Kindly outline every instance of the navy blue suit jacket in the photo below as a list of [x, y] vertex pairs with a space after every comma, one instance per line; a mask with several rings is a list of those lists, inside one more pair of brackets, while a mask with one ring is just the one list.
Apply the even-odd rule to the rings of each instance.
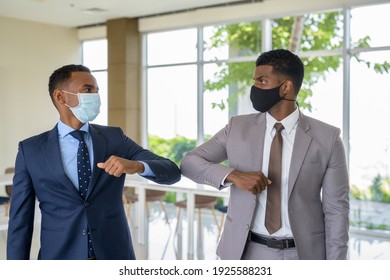
[[41, 227], [41, 243], [38, 259], [87, 259], [87, 240], [86, 229], [88, 224], [97, 259], [135, 259], [130, 233], [122, 201], [122, 195], [124, 186], [125, 174], [119, 177], [112, 176], [96, 166], [98, 162], [104, 162], [112, 155], [132, 160], [138, 160], [147, 163], [157, 178], [147, 178], [161, 184], [172, 184], [180, 180], [180, 169], [171, 161], [156, 155], [140, 146], [125, 136], [121, 128], [95, 125], [90, 124], [90, 129], [94, 150], [94, 167], [91, 181], [85, 202], [65, 173], [62, 163], [60, 152], [57, 127], [51, 130], [23, 141], [19, 143], [19, 149], [16, 159], [7, 243], [7, 259], [29, 259], [33, 231], [35, 202], [37, 197], [42, 216]]

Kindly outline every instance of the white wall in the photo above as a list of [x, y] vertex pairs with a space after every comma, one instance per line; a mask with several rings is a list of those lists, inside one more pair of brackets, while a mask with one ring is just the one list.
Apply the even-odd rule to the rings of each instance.
[[0, 170], [2, 174], [7, 166], [14, 166], [18, 143], [21, 140], [52, 128], [58, 120], [58, 114], [50, 99], [47, 86], [49, 77], [54, 70], [66, 64], [81, 62], [81, 47], [76, 28], [67, 28], [0, 17], [0, 123]]

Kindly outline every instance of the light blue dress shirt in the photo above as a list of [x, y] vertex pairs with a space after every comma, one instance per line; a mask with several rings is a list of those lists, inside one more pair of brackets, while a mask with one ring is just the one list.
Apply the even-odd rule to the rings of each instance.
[[[63, 167], [66, 174], [71, 181], [78, 190], [79, 186], [78, 181], [77, 160], [77, 153], [79, 141], [69, 134], [69, 133], [73, 131], [74, 129], [65, 124], [60, 120], [59, 121], [57, 126], [58, 130], [58, 134], [59, 144]], [[93, 142], [90, 134], [89, 133], [89, 123], [86, 123], [79, 129], [88, 133], [84, 134], [85, 141], [88, 148], [90, 158], [90, 162], [94, 164], [94, 158], [93, 147]], [[143, 164], [145, 169], [143, 173], [138, 174], [142, 176], [155, 177], [155, 175], [147, 164], [141, 161]], [[91, 165], [91, 171], [93, 172], [94, 168], [99, 168], [93, 164]]]

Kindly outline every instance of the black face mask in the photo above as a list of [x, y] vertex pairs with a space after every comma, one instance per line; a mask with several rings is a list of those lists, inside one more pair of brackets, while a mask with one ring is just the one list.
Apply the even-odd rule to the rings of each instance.
[[271, 89], [264, 89], [258, 88], [254, 86], [251, 87], [250, 99], [252, 103], [254, 109], [261, 112], [265, 112], [272, 108], [275, 104], [282, 100], [294, 101], [296, 100], [282, 98], [279, 93], [280, 89], [284, 82], [279, 86]]

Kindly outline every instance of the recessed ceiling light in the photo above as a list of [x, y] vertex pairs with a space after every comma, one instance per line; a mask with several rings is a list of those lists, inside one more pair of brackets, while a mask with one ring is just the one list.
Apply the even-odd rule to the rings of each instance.
[[93, 14], [97, 14], [107, 12], [107, 10], [99, 8], [93, 7], [95, 8], [91, 8], [83, 10], [83, 12]]

